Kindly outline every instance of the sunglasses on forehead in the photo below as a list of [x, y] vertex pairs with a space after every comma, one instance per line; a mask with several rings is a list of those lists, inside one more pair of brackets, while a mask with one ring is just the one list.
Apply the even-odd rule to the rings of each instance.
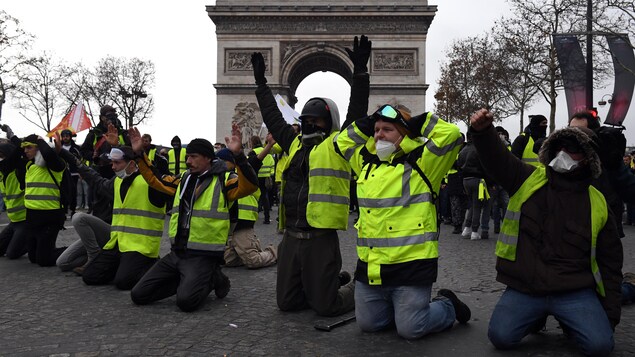
[[401, 124], [407, 128], [408, 126], [404, 118], [401, 113], [393, 107], [389, 105], [384, 105], [377, 110], [374, 114], [375, 118], [378, 119], [386, 120], [390, 122], [397, 122]]

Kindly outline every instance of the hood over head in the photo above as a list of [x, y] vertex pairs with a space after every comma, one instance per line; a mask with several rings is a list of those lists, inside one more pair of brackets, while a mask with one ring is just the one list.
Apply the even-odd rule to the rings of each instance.
[[559, 152], [562, 145], [568, 142], [579, 145], [587, 160], [593, 178], [598, 178], [602, 172], [600, 160], [596, 150], [598, 146], [594, 140], [595, 135], [591, 130], [584, 128], [568, 127], [553, 132], [544, 142], [541, 147], [539, 154], [539, 161], [547, 167]]

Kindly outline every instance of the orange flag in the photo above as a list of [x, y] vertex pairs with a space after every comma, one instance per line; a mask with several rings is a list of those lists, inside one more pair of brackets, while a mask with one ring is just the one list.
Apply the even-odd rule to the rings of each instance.
[[68, 114], [62, 119], [60, 123], [47, 134], [48, 137], [53, 137], [56, 132], [60, 132], [65, 129], [69, 129], [74, 134], [83, 130], [91, 128], [91, 123], [85, 111], [82, 103], [74, 106]]

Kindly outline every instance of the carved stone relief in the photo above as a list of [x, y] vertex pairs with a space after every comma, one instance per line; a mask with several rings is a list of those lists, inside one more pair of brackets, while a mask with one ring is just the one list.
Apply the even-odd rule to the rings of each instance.
[[261, 117], [259, 105], [253, 102], [239, 102], [235, 107], [235, 112], [232, 118], [232, 122], [235, 122], [241, 128], [242, 134], [242, 139], [243, 147], [248, 147], [250, 137], [254, 135], [261, 136], [262, 121], [259, 118]]
[[289, 33], [293, 34], [310, 33], [363, 33], [367, 34], [372, 33], [427, 33], [429, 26], [429, 21], [426, 17], [419, 20], [404, 20], [399, 22], [393, 21], [361, 21], [357, 18], [343, 19], [329, 19], [326, 21], [317, 21], [310, 19], [303, 19], [299, 21], [295, 18], [289, 18], [288, 21], [278, 19], [274, 20], [248, 21], [232, 20], [234, 21], [217, 21], [216, 26], [217, 33]]
[[251, 62], [251, 56], [253, 52], [262, 52], [266, 66], [266, 75], [271, 75], [271, 49], [225, 49], [225, 73], [243, 75], [252, 75], [253, 73]]
[[387, 74], [392, 74], [395, 72], [406, 72], [416, 74], [417, 72], [417, 65], [416, 61], [417, 57], [417, 49], [397, 49], [393, 50], [385, 49], [376, 49], [378, 50], [373, 50], [371, 64], [372, 72], [387, 72]]

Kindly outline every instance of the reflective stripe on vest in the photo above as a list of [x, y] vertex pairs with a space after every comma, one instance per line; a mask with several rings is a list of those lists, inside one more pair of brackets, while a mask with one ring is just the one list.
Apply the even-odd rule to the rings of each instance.
[[[198, 196], [196, 200], [193, 204], [193, 209], [189, 218], [189, 235], [187, 245], [188, 249], [223, 252], [225, 248], [225, 244], [228, 238], [230, 225], [229, 216], [229, 202], [226, 201], [223, 193], [222, 180], [219, 179], [218, 175], [214, 175], [209, 184]], [[179, 222], [181, 190], [184, 184], [195, 185], [199, 182], [188, 182], [189, 174], [182, 178], [176, 193], [173, 205], [175, 210], [170, 219], [169, 230], [170, 243], [174, 244]], [[225, 182], [229, 176], [229, 171], [225, 175]]]
[[[520, 229], [519, 225], [521, 216], [521, 209], [523, 204], [539, 189], [547, 183], [547, 179], [545, 168], [541, 166], [536, 169], [525, 181], [514, 195], [510, 199], [496, 246], [496, 255], [500, 258], [512, 261], [516, 261], [516, 251]], [[601, 296], [605, 296], [605, 291], [602, 279], [596, 259], [597, 236], [606, 223], [608, 216], [607, 204], [604, 196], [596, 189], [592, 186], [588, 187], [591, 211], [591, 237], [592, 239], [590, 260], [593, 277], [596, 282], [596, 290]]]
[[148, 186], [142, 176], [138, 175], [127, 190], [125, 198], [121, 201], [121, 185], [123, 180], [115, 177], [114, 186], [114, 196], [110, 239], [102, 249], [106, 250], [117, 247], [120, 252], [137, 252], [151, 258], [155, 258], [159, 256], [161, 238], [163, 233], [165, 206], [157, 207], [150, 202], [148, 194]]
[[171, 173], [178, 174], [183, 172], [187, 170], [186, 159], [186, 148], [180, 148], [179, 155], [179, 172], [176, 171], [176, 164], [175, 149], [170, 149], [168, 152], [168, 168]]
[[14, 169], [4, 178], [0, 173], [0, 188], [6, 208], [7, 216], [11, 222], [20, 222], [26, 220], [26, 209], [24, 199], [25, 191], [20, 188], [20, 184]]
[[241, 198], [237, 201], [238, 207], [238, 219], [242, 220], [253, 221], [257, 221], [258, 217], [258, 203], [260, 195], [260, 190], [258, 190], [252, 194], [245, 197]]
[[[25, 180], [26, 185], [25, 190], [24, 202], [27, 209], [42, 210], [49, 210], [60, 209], [62, 206], [60, 199], [60, 192], [58, 187], [53, 180], [49, 171], [46, 167], [41, 167], [29, 161], [27, 169]], [[58, 172], [51, 170], [51, 172], [59, 184], [61, 183], [63, 171]]]
[[[349, 162], [340, 156], [335, 150], [333, 143], [338, 133], [334, 132], [321, 143], [312, 147], [309, 156], [309, 191], [306, 215], [307, 222], [314, 228], [347, 230], [348, 222], [351, 168]], [[285, 171], [296, 154], [302, 147], [301, 139], [299, 135], [294, 140], [289, 149], [289, 159], [286, 164]], [[281, 213], [279, 227], [285, 228], [284, 205], [280, 206]], [[284, 195], [284, 180], [281, 191]]]
[[[267, 154], [263, 159], [262, 161], [262, 165], [258, 171], [258, 177], [268, 177], [272, 176], [274, 172], [275, 162], [274, 158], [271, 154]], [[256, 154], [257, 155], [261, 153], [264, 149], [263, 147], [258, 147], [253, 149], [253, 150]]]
[[[533, 151], [534, 147], [534, 142], [533, 138], [529, 135], [528, 136], [528, 140], [524, 150], [522, 154], [522, 161], [529, 164], [537, 167], [542, 166], [540, 162], [539, 161], [538, 155]], [[528, 135], [525, 133], [521, 133], [521, 135]]]

